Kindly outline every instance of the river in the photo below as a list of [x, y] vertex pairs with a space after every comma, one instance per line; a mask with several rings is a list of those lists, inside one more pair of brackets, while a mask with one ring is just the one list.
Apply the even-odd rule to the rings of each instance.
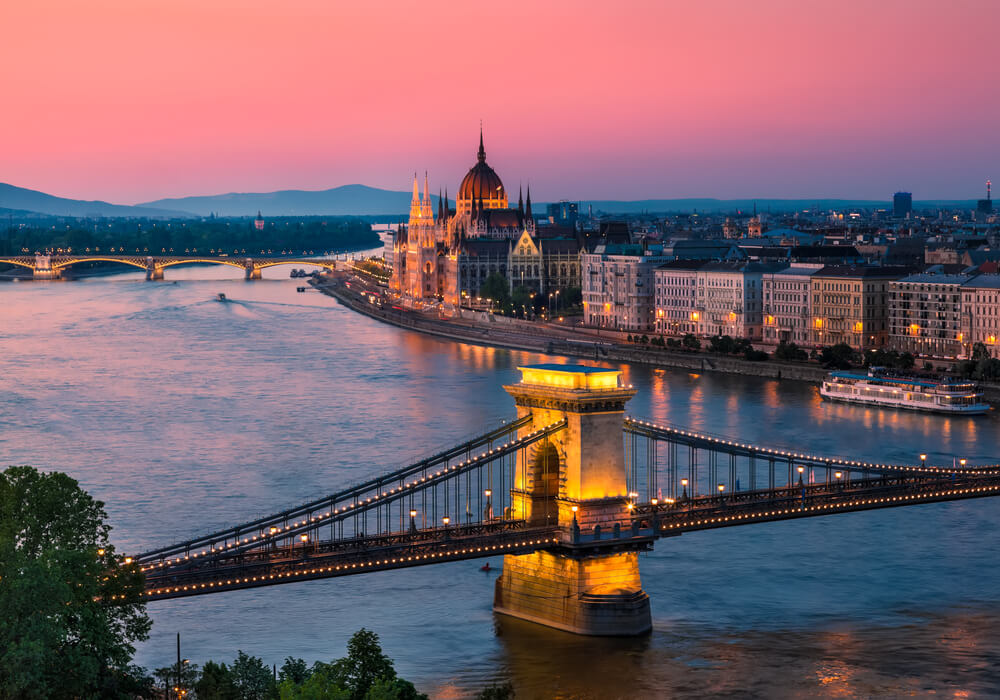
[[[178, 631], [186, 659], [230, 661], [240, 649], [280, 666], [286, 655], [327, 661], [344, 655], [347, 638], [362, 626], [376, 631], [400, 673], [433, 697], [466, 698], [494, 680], [512, 680], [520, 698], [795, 697], [995, 696], [1000, 688], [1000, 500], [986, 499], [735, 528], [662, 540], [640, 560], [644, 587], [651, 597], [655, 631], [644, 639], [612, 640], [575, 637], [492, 615], [492, 590], [500, 558], [486, 574], [472, 561], [152, 603], [152, 637], [138, 648], [135, 661], [149, 668], [171, 664]], [[69, 282], [0, 283], [0, 462], [66, 471], [105, 503], [119, 551], [140, 551], [286, 507], [411, 461], [514, 413], [502, 384], [516, 379], [516, 366], [552, 358], [441, 341], [380, 324], [288, 279], [288, 267], [267, 270], [263, 281], [248, 283], [228, 267], [170, 268], [166, 282], [145, 282], [141, 272]], [[920, 451], [950, 465], [953, 455], [997, 463], [998, 417], [954, 418], [822, 403], [812, 384], [625, 366], [626, 380], [640, 390], [629, 406], [630, 414], [769, 445], [870, 459], [915, 462]], [[233, 303], [214, 301], [222, 291]]]

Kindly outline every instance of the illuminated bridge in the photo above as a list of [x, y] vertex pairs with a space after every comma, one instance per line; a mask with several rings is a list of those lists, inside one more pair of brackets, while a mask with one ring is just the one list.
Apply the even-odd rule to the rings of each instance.
[[637, 555], [662, 538], [695, 531], [882, 508], [1000, 495], [1000, 466], [937, 466], [877, 463], [768, 448], [625, 417], [624, 406], [635, 390], [620, 385], [620, 371], [567, 365], [521, 367], [522, 381], [506, 387], [517, 405], [517, 418], [408, 466], [279, 513], [138, 555], [130, 560], [144, 571], [148, 601], [505, 554], [502, 574], [497, 581], [493, 608], [497, 611], [576, 633], [602, 635], [640, 634], [650, 629], [649, 597], [641, 588]]
[[319, 267], [329, 270], [336, 270], [336, 261], [321, 259], [299, 259], [256, 257], [246, 257], [147, 255], [56, 254], [52, 255], [29, 255], [0, 257], [0, 263], [31, 269], [34, 279], [61, 279], [64, 271], [77, 264], [99, 262], [120, 264], [145, 270], [147, 280], [163, 280], [165, 268], [179, 265], [196, 264], [224, 265], [244, 270], [246, 280], [261, 279], [262, 270], [269, 267], [289, 264]]

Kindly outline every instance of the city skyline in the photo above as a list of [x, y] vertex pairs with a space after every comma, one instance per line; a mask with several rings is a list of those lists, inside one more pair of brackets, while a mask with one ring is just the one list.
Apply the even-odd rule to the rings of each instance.
[[888, 200], [896, 190], [912, 191], [915, 199], [976, 199], [999, 156], [989, 124], [997, 99], [980, 80], [990, 72], [989, 29], [998, 10], [988, 3], [969, 1], [941, 8], [930, 2], [807, 8], [776, 0], [750, 7], [722, 1], [694, 8], [634, 2], [622, 8], [562, 4], [455, 9], [444, 3], [376, 3], [347, 8], [300, 1], [277, 15], [265, 3], [152, 3], [140, 7], [116, 1], [9, 9], [10, 39], [0, 50], [7, 64], [19, 66], [7, 82], [8, 109], [0, 119], [5, 161], [0, 181], [68, 197], [136, 203], [167, 197], [296, 189], [318, 190], [354, 183], [405, 191], [414, 170], [429, 171], [433, 187], [455, 185], [469, 164], [482, 119], [491, 161], [510, 188], [530, 182], [537, 201], [593, 199], [827, 197]]

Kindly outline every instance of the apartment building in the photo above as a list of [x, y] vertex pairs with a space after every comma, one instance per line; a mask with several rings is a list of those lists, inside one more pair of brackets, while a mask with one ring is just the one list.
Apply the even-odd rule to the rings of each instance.
[[[925, 272], [907, 276], [889, 283], [888, 330], [888, 341], [891, 348], [898, 351], [942, 357], [955, 357], [963, 352], [963, 288], [974, 279], [974, 275], [964, 274], [934, 274]], [[976, 296], [970, 287], [968, 291], [971, 299]], [[987, 293], [980, 296], [991, 296]]]
[[1000, 358], [1000, 299], [1000, 274], [980, 274], [961, 285], [962, 304], [959, 338], [964, 356], [971, 356], [972, 347], [978, 343], [982, 343], [993, 358]]
[[655, 328], [654, 301], [654, 269], [669, 260], [660, 246], [645, 247], [635, 244], [598, 245], [593, 252], [581, 255], [582, 277], [581, 281], [585, 325], [625, 331], [652, 332]]
[[657, 267], [654, 272], [655, 329], [657, 333], [664, 334], [681, 335], [698, 332], [699, 313], [696, 309], [697, 296], [697, 271], [707, 263], [702, 260], [674, 260]]
[[825, 266], [811, 276], [811, 327], [813, 343], [820, 345], [829, 345], [845, 343], [858, 350], [886, 346], [888, 337], [888, 299], [890, 282], [905, 276], [912, 270], [895, 266], [870, 267], [849, 265], [841, 266]]
[[726, 335], [758, 341], [762, 339], [763, 275], [785, 268], [785, 263], [729, 262], [708, 262], [696, 270], [696, 299], [693, 319], [697, 324], [697, 334], [705, 336]]
[[775, 345], [781, 342], [793, 342], [800, 345], [809, 345], [812, 341], [812, 332], [810, 327], [811, 311], [811, 295], [812, 276], [825, 266], [823, 264], [814, 263], [810, 264], [794, 264], [782, 270], [766, 273], [762, 276], [763, 306], [762, 341]]

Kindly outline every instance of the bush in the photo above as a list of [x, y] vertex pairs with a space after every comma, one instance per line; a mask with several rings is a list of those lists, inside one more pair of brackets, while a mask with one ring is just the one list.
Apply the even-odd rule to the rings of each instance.
[[744, 358], [751, 361], [767, 361], [770, 356], [764, 351], [749, 348], [744, 351]]
[[823, 365], [828, 368], [837, 369], [848, 369], [858, 360], [857, 355], [853, 349], [847, 343], [839, 343], [832, 346], [822, 348], [819, 358]]
[[782, 341], [778, 345], [774, 352], [775, 359], [785, 361], [807, 361], [809, 358], [809, 354], [795, 343]]
[[699, 339], [692, 334], [688, 333], [689, 334], [685, 334], [681, 342], [682, 343], [682, 347], [693, 350], [701, 350], [701, 343]]

